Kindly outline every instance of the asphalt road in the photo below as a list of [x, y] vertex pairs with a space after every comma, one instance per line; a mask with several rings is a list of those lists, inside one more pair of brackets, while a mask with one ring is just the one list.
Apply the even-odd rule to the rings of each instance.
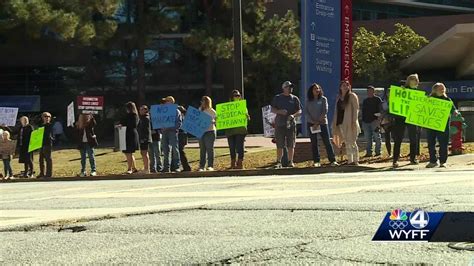
[[446, 243], [403, 243], [371, 242], [372, 238], [386, 212], [396, 208], [410, 210], [421, 208], [430, 211], [474, 211], [474, 171], [470, 170], [436, 170], [307, 175], [301, 176], [275, 176], [178, 179], [21, 183], [0, 184], [1, 195], [0, 206], [0, 263], [5, 264], [71, 264], [102, 263], [150, 264], [165, 263], [265, 263], [276, 264], [331, 263], [336, 264], [371, 263], [375, 264], [396, 263], [422, 263], [468, 265], [474, 262], [474, 252], [454, 249]]

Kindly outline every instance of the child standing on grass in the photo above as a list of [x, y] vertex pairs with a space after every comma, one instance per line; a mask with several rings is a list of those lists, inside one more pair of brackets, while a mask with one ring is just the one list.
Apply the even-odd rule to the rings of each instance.
[[4, 180], [7, 180], [13, 177], [13, 172], [11, 166], [11, 160], [14, 154], [15, 150], [15, 144], [10, 138], [10, 133], [7, 131], [3, 131], [2, 135], [2, 139], [0, 143], [0, 156], [2, 159], [4, 167]]

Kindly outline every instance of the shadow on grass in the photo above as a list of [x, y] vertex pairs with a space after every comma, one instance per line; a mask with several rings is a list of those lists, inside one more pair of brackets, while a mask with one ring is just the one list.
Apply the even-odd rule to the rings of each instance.
[[[95, 157], [99, 157], [110, 154], [110, 153], [114, 153], [112, 152], [105, 152], [101, 153], [95, 154]], [[80, 158], [72, 159], [69, 160], [70, 162], [79, 161], [82, 159], [79, 157]]]

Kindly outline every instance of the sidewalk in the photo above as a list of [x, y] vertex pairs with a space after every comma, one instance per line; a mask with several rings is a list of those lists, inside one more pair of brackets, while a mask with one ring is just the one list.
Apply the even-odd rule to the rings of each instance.
[[[248, 135], [245, 140], [245, 147], [253, 147], [272, 148], [276, 148], [276, 144], [272, 143], [272, 138], [266, 138], [261, 135]], [[229, 147], [226, 136], [220, 136], [216, 139], [215, 143], [215, 147], [218, 148], [227, 148]], [[197, 140], [195, 139], [191, 139], [189, 143], [186, 147], [187, 148], [198, 148], [199, 144]], [[305, 142], [309, 141], [309, 138], [300, 138], [296, 140], [298, 141], [296, 142]]]
[[364, 164], [357, 166], [351, 166], [343, 165], [335, 167], [324, 165], [320, 168], [309, 167], [301, 168], [289, 168], [277, 169], [269, 168], [263, 169], [235, 170], [204, 172], [188, 172], [161, 174], [144, 174], [122, 175], [111, 175], [91, 177], [63, 177], [47, 179], [17, 179], [5, 181], [0, 181], [0, 183], [27, 182], [43, 182], [66, 181], [88, 181], [111, 180], [155, 179], [182, 178], [203, 178], [226, 177], [251, 176], [278, 175], [298, 175], [315, 174], [338, 173], [373, 172], [396, 171], [452, 171], [453, 169], [461, 171], [470, 171], [474, 170], [474, 154], [466, 154], [462, 155], [450, 156], [448, 159], [448, 168], [441, 168], [425, 169], [426, 163], [423, 162], [418, 165], [409, 165], [409, 162], [401, 162], [399, 167], [395, 169], [392, 168], [391, 160], [384, 162]]

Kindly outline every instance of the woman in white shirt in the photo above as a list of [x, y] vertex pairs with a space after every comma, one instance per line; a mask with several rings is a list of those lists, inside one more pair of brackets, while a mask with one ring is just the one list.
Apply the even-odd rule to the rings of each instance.
[[212, 107], [212, 102], [211, 98], [207, 96], [203, 96], [201, 101], [201, 105], [199, 110], [204, 112], [210, 115], [212, 119], [211, 125], [208, 129], [203, 135], [199, 141], [200, 151], [200, 156], [199, 171], [205, 171], [206, 159], [207, 154], [207, 171], [214, 171], [213, 165], [214, 161], [214, 145], [216, 137], [216, 125], [215, 127], [216, 111]]

